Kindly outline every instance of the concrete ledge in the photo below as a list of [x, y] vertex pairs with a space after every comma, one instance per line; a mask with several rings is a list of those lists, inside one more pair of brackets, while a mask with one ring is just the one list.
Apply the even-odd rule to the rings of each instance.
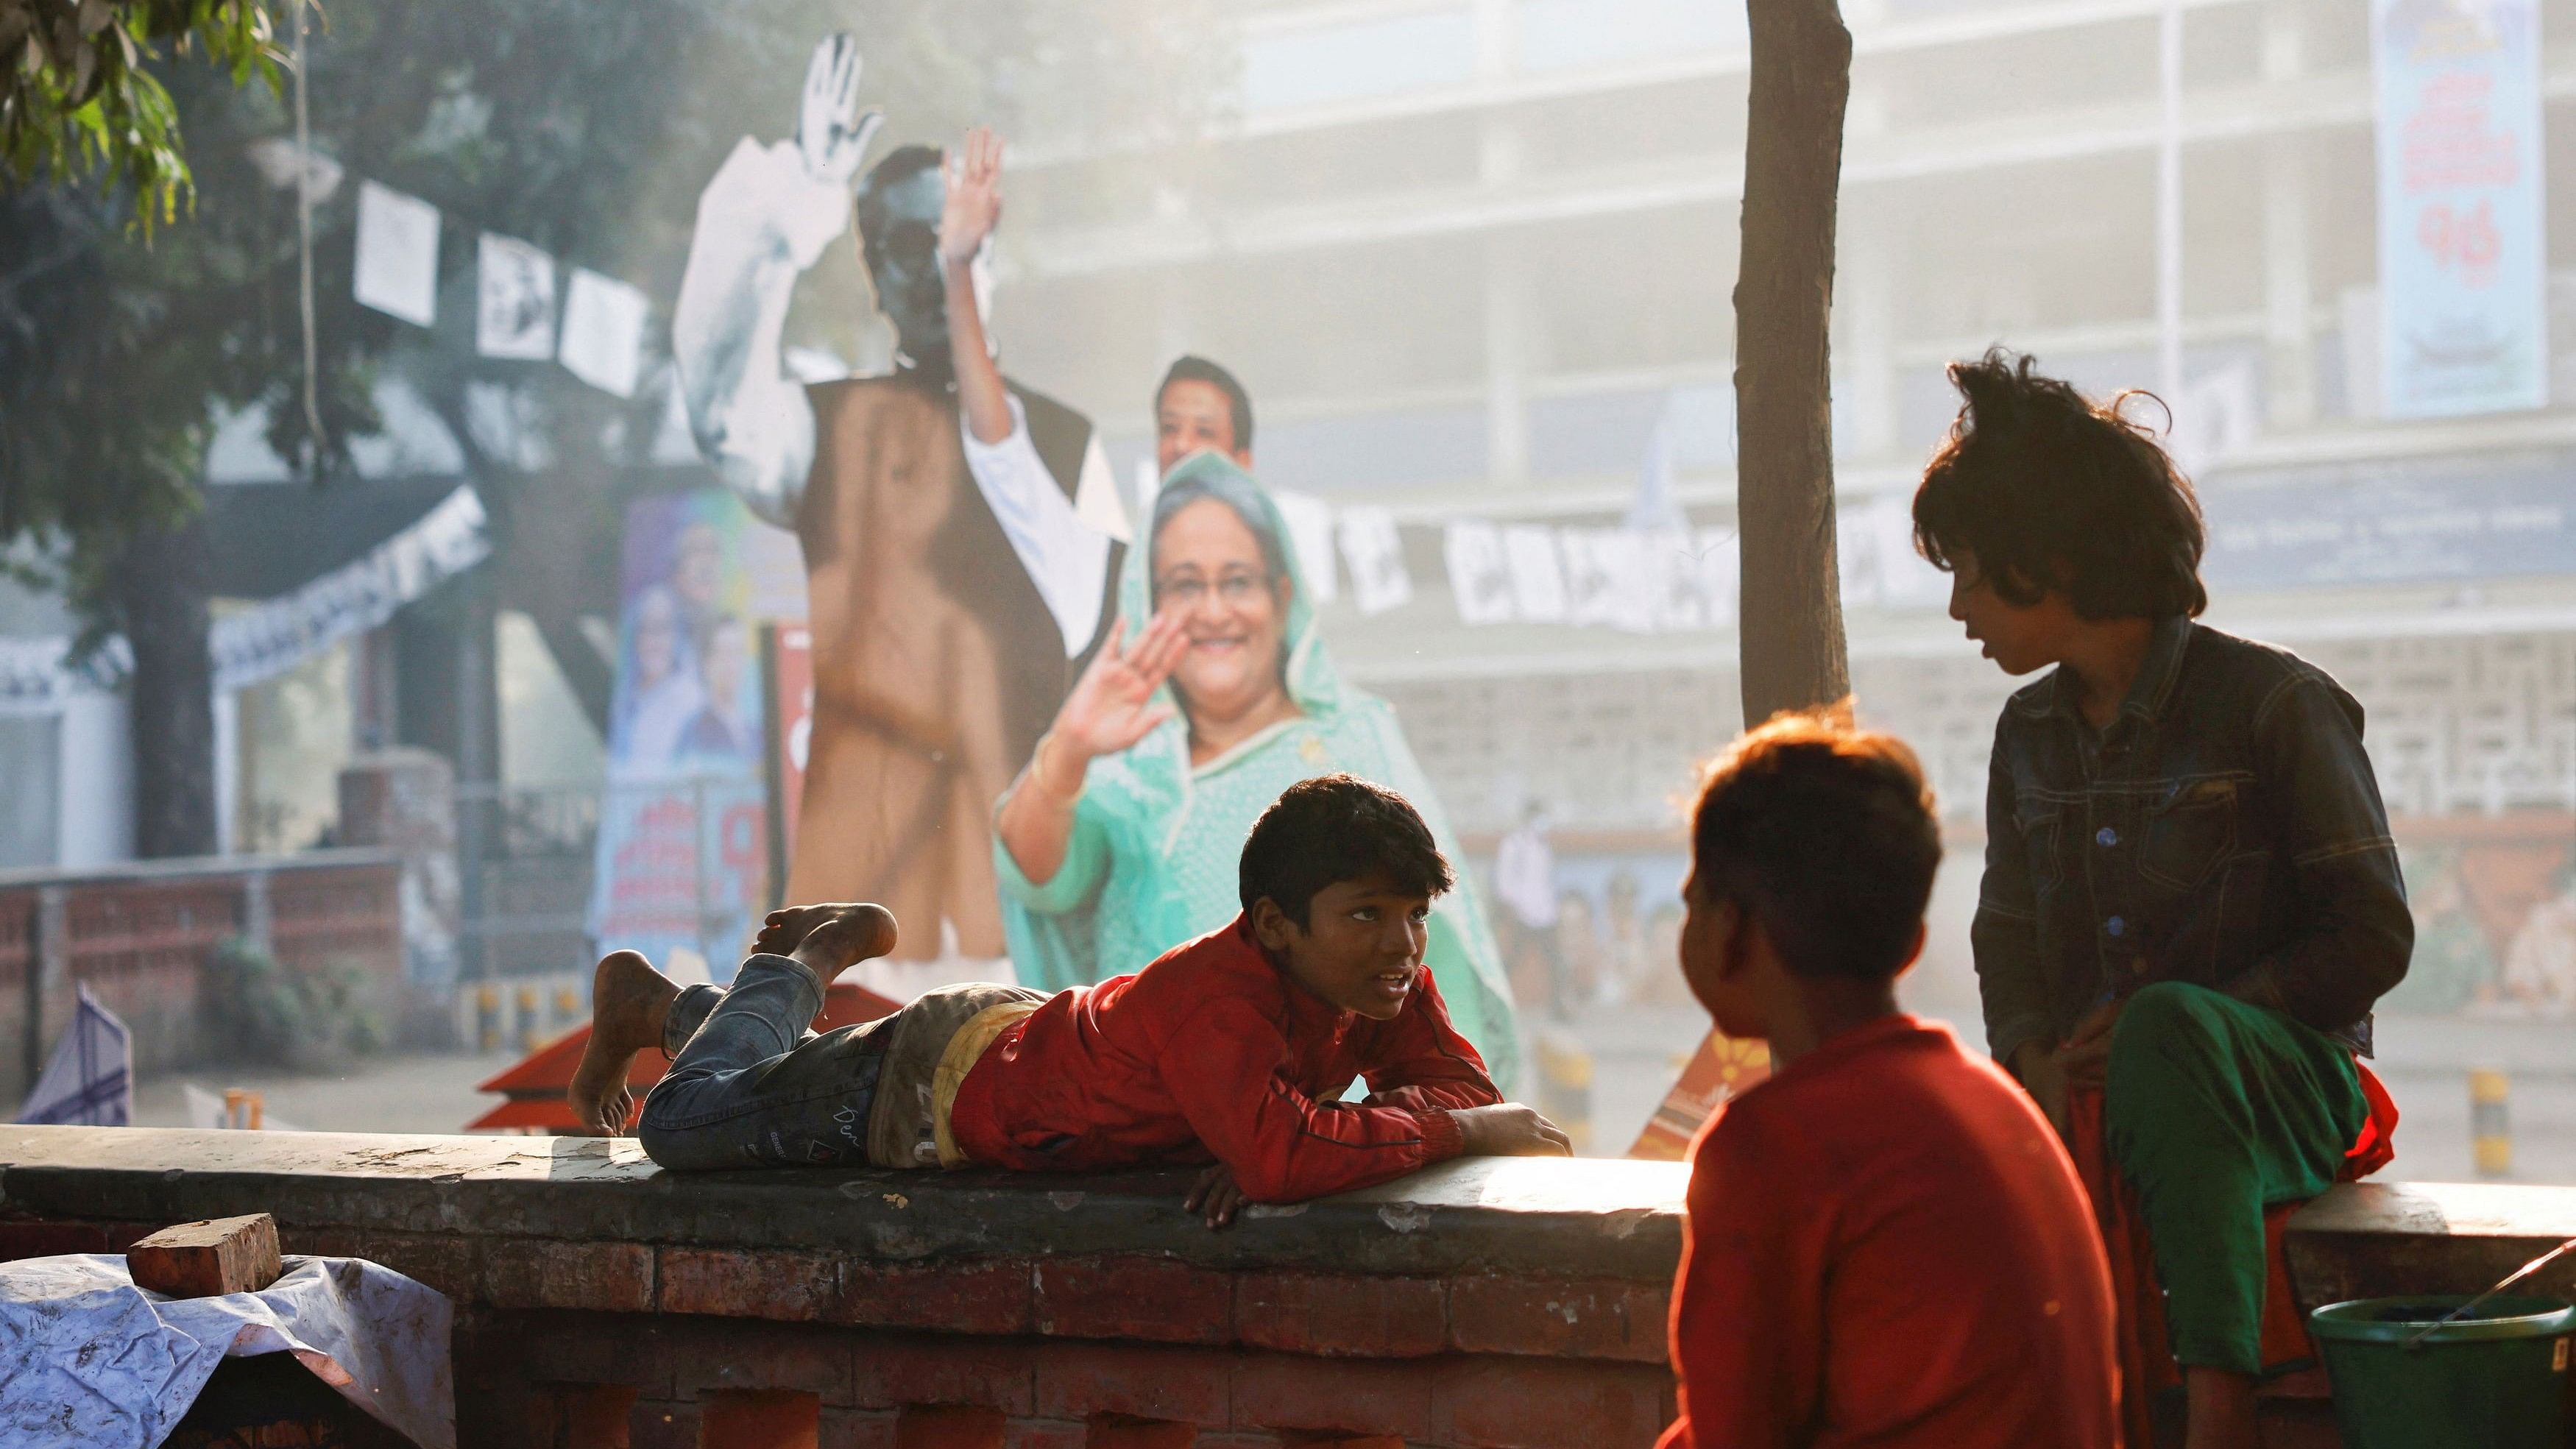
[[[2525, 1263], [2576, 1236], [2576, 1188], [2500, 1184], [2358, 1183], [2337, 1185], [2294, 1215], [2284, 1233], [2284, 1251], [2303, 1307], [2382, 1295], [2479, 1293]], [[2576, 1300], [2576, 1253], [2537, 1273], [2516, 1290]]]
[[975, 1257], [1039, 1257], [1058, 1253], [1145, 1254], [1230, 1270], [1319, 1269], [1361, 1274], [1545, 1273], [1663, 1285], [1678, 1259], [1687, 1168], [1682, 1164], [1528, 1158], [1460, 1159], [1382, 1187], [1287, 1207], [1253, 1207], [1233, 1229], [1214, 1233], [1180, 1210], [1190, 1169], [1086, 1176], [803, 1170], [674, 1175], [652, 1166], [632, 1140], [0, 1127], [0, 1212], [28, 1219], [161, 1223], [266, 1210], [286, 1229], [324, 1229], [720, 1249], [778, 1250], [898, 1264]]

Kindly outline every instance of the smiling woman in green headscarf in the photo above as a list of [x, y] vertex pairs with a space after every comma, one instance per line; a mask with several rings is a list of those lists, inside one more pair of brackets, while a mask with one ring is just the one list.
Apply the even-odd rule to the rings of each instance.
[[[1129, 552], [1120, 587], [1122, 617], [997, 811], [996, 860], [1012, 957], [1022, 984], [1050, 991], [1135, 971], [1169, 949], [1227, 924], [1239, 911], [1237, 857], [1255, 819], [1290, 783], [1343, 770], [1398, 790], [1415, 804], [1453, 859], [1458, 845], [1386, 701], [1345, 685], [1327, 657], [1280, 513], [1249, 473], [1225, 457], [1203, 451], [1175, 466], [1160, 490], [1143, 547]], [[1506, 1093], [1516, 1077], [1520, 1043], [1499, 956], [1475, 889], [1464, 876], [1433, 909], [1425, 958], [1457, 1028], [1476, 1046]], [[1149, 619], [1131, 640], [1125, 620]]]

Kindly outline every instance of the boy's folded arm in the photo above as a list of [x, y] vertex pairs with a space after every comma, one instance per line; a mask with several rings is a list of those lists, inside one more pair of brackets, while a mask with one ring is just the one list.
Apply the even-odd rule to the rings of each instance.
[[1428, 970], [1418, 996], [1387, 1028], [1373, 1060], [1365, 1064], [1362, 1073], [1371, 1091], [1365, 1105], [1423, 1112], [1493, 1105], [1504, 1101], [1478, 1051], [1452, 1025]]
[[1277, 1023], [1248, 1002], [1219, 998], [1201, 1009], [1167, 1040], [1158, 1067], [1189, 1124], [1209, 1151], [1232, 1172], [1247, 1198], [1259, 1202], [1288, 1202], [1379, 1184], [1461, 1152], [1462, 1131], [1444, 1109], [1319, 1103], [1290, 1083], [1284, 1071], [1292, 1056]]

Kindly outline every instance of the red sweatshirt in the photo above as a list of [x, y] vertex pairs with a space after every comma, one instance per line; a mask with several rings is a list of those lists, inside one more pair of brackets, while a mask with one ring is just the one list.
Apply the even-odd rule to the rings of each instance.
[[[1030, 1171], [1079, 1171], [1145, 1163], [1224, 1163], [1254, 1201], [1285, 1202], [1372, 1185], [1459, 1153], [1461, 1136], [1446, 1111], [1501, 1101], [1476, 1050], [1453, 1028], [1428, 970], [1398, 1016], [1384, 1023], [1336, 1009], [1295, 984], [1273, 967], [1240, 917], [1230, 926], [1175, 949], [1135, 974], [1059, 993], [994, 1040], [959, 1086], [950, 1117], [953, 1138], [972, 1161]], [[1336, 1100], [1354, 1080], [1365, 1077], [1373, 1094], [1361, 1105]]]
[[2100, 1449], [2118, 1444], [2112, 1299], [2107, 1264], [2081, 1185], [2047, 1121], [1999, 1069], [1964, 1052], [1948, 1029], [1896, 1014], [1834, 1036], [1719, 1110], [1695, 1144], [1685, 1246], [1672, 1309], [1672, 1360], [1679, 1373], [1681, 1414], [1659, 1449], [1770, 1449], [1774, 1446], [1917, 1446], [1921, 1449]]

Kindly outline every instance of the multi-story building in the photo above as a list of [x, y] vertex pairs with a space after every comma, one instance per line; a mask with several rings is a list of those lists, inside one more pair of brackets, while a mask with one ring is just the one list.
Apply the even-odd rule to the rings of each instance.
[[[1414, 587], [1409, 603], [1364, 615], [1345, 593], [1327, 611], [1329, 639], [1352, 672], [1395, 700], [1451, 811], [1472, 836], [1506, 828], [1531, 798], [1601, 849], [1647, 849], [1675, 839], [1671, 803], [1694, 759], [1738, 726], [1734, 623], [1636, 632], [1548, 623], [1464, 624], [1444, 567], [1443, 530], [1458, 519], [1610, 525], [1630, 510], [1661, 435], [1679, 502], [1703, 531], [1732, 519], [1732, 318], [1749, 60], [1743, 6], [1691, 0], [1289, 0], [1244, 15], [1235, 105], [1192, 147], [1154, 151], [1019, 153], [1001, 316], [1015, 371], [1090, 408], [1132, 459], [1147, 449], [1147, 391], [1170, 356], [1197, 350], [1237, 368], [1257, 398], [1259, 470], [1274, 485], [1393, 513]], [[2311, 0], [2185, 0], [2181, 13], [2179, 334], [2190, 454], [2213, 522], [2213, 622], [2293, 646], [2339, 674], [2371, 708], [2370, 739], [2393, 810], [2414, 818], [2576, 806], [2576, 326], [2561, 325], [2549, 407], [2402, 423], [2379, 416], [2372, 6]], [[2160, 140], [2159, 0], [1854, 0], [1844, 8], [1855, 41], [1834, 304], [1834, 405], [1849, 635], [1860, 708], [1919, 742], [1947, 804], [1973, 830], [1994, 714], [2008, 686], [1943, 615], [1941, 582], [1904, 559], [1900, 505], [1955, 409], [1942, 364], [2002, 342], [2099, 391], [2158, 382]], [[2576, 2], [2542, 5], [2546, 230], [2564, 267], [2576, 186], [2562, 180], [2576, 98]]]
[[[1073, 147], [1015, 137], [998, 322], [1013, 372], [1100, 419], [1124, 474], [1150, 452], [1148, 392], [1171, 357], [1195, 350], [1235, 367], [1256, 395], [1258, 467], [1270, 484], [1394, 527], [1411, 595], [1364, 611], [1348, 585], [1324, 610], [1331, 648], [1358, 679], [1391, 698], [1462, 831], [1489, 840], [1534, 800], [1550, 806], [1570, 878], [1598, 891], [1624, 866], [1657, 898], [1678, 872], [1674, 805], [1696, 759], [1737, 729], [1736, 629], [1731, 607], [1616, 624], [1467, 620], [1449, 571], [1453, 524], [1605, 531], [1660, 498], [1696, 531], [1625, 558], [1704, 574], [1719, 599], [1733, 511], [1732, 319], [1748, 64], [1742, 0], [1275, 0], [1234, 10], [1225, 32], [1240, 61], [1210, 124], [1183, 142]], [[2508, 882], [2461, 885], [2496, 962], [2511, 955], [2534, 903], [2566, 896], [2576, 800], [2576, 261], [2566, 168], [2576, 87], [2576, 0], [2541, 0], [2542, 218], [2562, 307], [2547, 406], [2420, 422], [2382, 416], [2372, 6], [2348, 0], [2170, 0], [2181, 24], [2178, 124], [2167, 127], [2159, 41], [2168, 0], [1849, 0], [1855, 52], [1843, 171], [1832, 355], [1847, 624], [1860, 709], [1916, 741], [1964, 838], [1973, 837], [1993, 716], [2008, 686], [1941, 613], [1942, 580], [1909, 555], [1901, 507], [1955, 406], [1942, 365], [2001, 342], [2102, 392], [2160, 381], [2160, 145], [2179, 147], [2178, 336], [2187, 450], [2213, 523], [2214, 622], [2291, 645], [2336, 672], [2366, 703], [2382, 785], [2410, 840], [2459, 839], [2463, 819], [2503, 820], [2532, 845]], [[283, 730], [255, 731], [227, 844], [286, 846], [313, 838], [331, 779]], [[10, 864], [113, 852], [114, 782], [2, 800]], [[596, 768], [580, 726], [520, 619], [497, 642], [513, 722], [504, 753], [566, 739]], [[216, 481], [270, 476], [268, 464], [217, 448]], [[499, 771], [514, 784], [567, 775], [534, 757]], [[69, 724], [7, 720], [29, 749]], [[2427, 857], [2419, 887], [2458, 864]]]

